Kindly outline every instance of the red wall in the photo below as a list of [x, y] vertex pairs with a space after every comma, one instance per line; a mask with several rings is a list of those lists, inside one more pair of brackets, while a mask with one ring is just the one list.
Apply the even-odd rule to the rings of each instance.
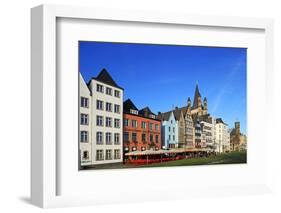
[[[138, 151], [142, 151], [142, 146], [143, 148], [144, 146], [147, 151], [149, 149], [151, 144], [150, 140], [150, 136], [152, 133], [155, 147], [153, 148], [154, 150], [161, 149], [161, 121], [147, 118], [135, 115], [129, 114], [124, 114], [123, 117], [123, 121], [125, 121], [125, 119], [129, 119], [129, 125], [128, 127], [124, 125], [123, 126], [123, 133], [128, 131], [129, 135], [129, 141], [125, 141], [123, 136], [123, 144], [124, 148], [128, 148], [128, 151], [131, 152], [133, 147], [136, 147]], [[137, 134], [137, 138], [136, 142], [132, 141], [132, 133], [136, 133]], [[136, 120], [137, 122], [137, 127], [132, 127], [132, 120]], [[142, 141], [142, 133], [146, 134], [146, 142]], [[144, 130], [142, 127], [142, 121], [146, 122], [146, 127]], [[153, 128], [151, 131], [149, 128], [149, 123], [153, 123]], [[158, 124], [158, 130], [155, 129], [155, 124]], [[156, 135], [158, 135], [158, 142], [156, 142]]]

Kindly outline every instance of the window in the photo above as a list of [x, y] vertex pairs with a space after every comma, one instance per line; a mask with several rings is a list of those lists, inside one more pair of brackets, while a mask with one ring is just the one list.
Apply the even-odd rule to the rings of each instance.
[[171, 135], [169, 135], [169, 142], [171, 139]]
[[88, 125], [88, 114], [81, 114], [80, 117], [80, 121], [81, 125]]
[[96, 109], [103, 110], [103, 101], [99, 100], [97, 100], [96, 103]]
[[129, 141], [129, 133], [128, 132], [124, 132], [123, 137], [124, 141]]
[[108, 95], [112, 95], [112, 89], [107, 87], [106, 88], [106, 94]]
[[157, 118], [156, 117], [155, 115], [151, 114], [148, 116], [153, 119]]
[[103, 150], [97, 150], [96, 153], [96, 159], [97, 161], [104, 160], [104, 155], [103, 157], [104, 153]]
[[150, 142], [153, 142], [153, 136], [154, 135], [150, 134]]
[[103, 144], [103, 133], [101, 132], [97, 132], [96, 135], [96, 143], [100, 145], [101, 144]]
[[120, 113], [120, 105], [115, 104], [114, 107], [114, 112], [116, 113]]
[[114, 159], [120, 159], [121, 158], [120, 151], [119, 149], [115, 149], [114, 152]]
[[141, 125], [143, 129], [146, 129], [146, 122], [142, 121]]
[[149, 126], [150, 130], [153, 130], [153, 124], [151, 123], [149, 123]]
[[159, 125], [157, 124], [155, 124], [155, 130], [158, 131], [159, 129]]
[[99, 126], [103, 126], [103, 117], [101, 116], [97, 116], [96, 119], [96, 125]]
[[156, 135], [156, 143], [160, 142], [159, 141], [159, 135]]
[[173, 135], [173, 141], [175, 141], [175, 135]]
[[80, 103], [81, 107], [89, 108], [87, 107], [89, 107], [88, 98], [83, 97], [82, 96], [80, 101], [82, 101]]
[[133, 128], [137, 128], [137, 121], [136, 120], [132, 120], [132, 126]]
[[88, 131], [81, 131], [80, 134], [80, 142], [88, 142]]
[[175, 127], [173, 127], [173, 133], [175, 133]]
[[130, 113], [133, 114], [139, 115], [138, 114], [138, 110], [130, 109]]
[[132, 133], [132, 139], [135, 143], [137, 140], [137, 133]]
[[106, 127], [112, 127], [112, 118], [108, 117], [106, 117]]
[[146, 134], [142, 134], [142, 141], [145, 142], [146, 142]]
[[106, 160], [112, 160], [112, 150], [106, 150]]
[[103, 93], [103, 86], [99, 84], [97, 84], [97, 92], [99, 92]]
[[171, 127], [168, 128], [170, 133], [171, 130]]
[[87, 160], [88, 158], [89, 160], [89, 152], [87, 151], [83, 151], [83, 159]]
[[119, 133], [115, 133], [114, 136], [114, 143], [115, 145], [119, 145], [120, 143], [120, 134]]
[[119, 98], [120, 96], [120, 91], [116, 90], [114, 92], [114, 96]]
[[107, 145], [111, 145], [112, 143], [111, 138], [111, 134], [112, 133], [108, 132], [106, 134], [106, 143]]
[[124, 119], [124, 126], [128, 127], [129, 125], [129, 119]]
[[120, 128], [120, 119], [114, 119], [114, 127], [116, 128]]
[[112, 110], [112, 104], [107, 102], [106, 105], [106, 111], [107, 111], [111, 112]]

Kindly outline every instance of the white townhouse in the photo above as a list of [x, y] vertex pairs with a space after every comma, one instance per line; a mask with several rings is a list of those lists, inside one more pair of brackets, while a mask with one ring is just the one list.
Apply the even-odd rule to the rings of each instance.
[[92, 163], [92, 151], [91, 130], [91, 125], [92, 121], [91, 110], [91, 95], [90, 91], [83, 78], [80, 73], [79, 79], [80, 83], [80, 93], [79, 110], [80, 108], [79, 119], [80, 124], [79, 127], [79, 134], [80, 146], [79, 150], [80, 154], [80, 160], [81, 164], [79, 165], [91, 165]]
[[[114, 163], [123, 162], [123, 139], [122, 135], [123, 123], [123, 88], [117, 85], [110, 75], [104, 68], [98, 76], [91, 79], [87, 85], [91, 95], [89, 101], [89, 117], [90, 125], [88, 125], [89, 130], [88, 135], [88, 140], [84, 140], [84, 133], [80, 124], [80, 149], [82, 154], [81, 157], [81, 165], [92, 165]], [[83, 164], [83, 152], [89, 151], [89, 162]], [[81, 102], [84, 94], [80, 90]], [[85, 150], [86, 145], [90, 150]], [[88, 146], [83, 143], [89, 143]], [[82, 119], [82, 114], [80, 114], [80, 115]], [[80, 111], [81, 113], [81, 106]]]
[[226, 123], [225, 124], [221, 118], [217, 118], [219, 119], [216, 119], [215, 132], [215, 137], [216, 149], [215, 151], [220, 153], [228, 151], [228, 149], [230, 141], [229, 136], [228, 125]]

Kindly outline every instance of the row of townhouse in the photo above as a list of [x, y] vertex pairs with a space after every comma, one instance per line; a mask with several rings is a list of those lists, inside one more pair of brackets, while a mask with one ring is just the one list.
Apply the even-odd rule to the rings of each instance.
[[93, 78], [86, 84], [82, 76], [80, 74], [80, 123], [79, 127], [80, 135], [79, 149], [80, 155], [80, 165], [84, 166], [102, 164], [123, 162], [123, 155], [128, 152], [165, 149], [188, 148], [210, 148], [217, 152], [224, 152], [230, 150], [230, 133], [228, 127], [221, 118], [215, 119], [208, 113], [207, 100], [205, 97], [202, 103], [198, 85], [196, 85], [193, 103], [189, 97], [186, 106], [179, 108], [177, 107], [171, 111], [155, 114], [147, 107], [139, 110], [130, 99], [123, 102], [123, 97], [124, 89], [115, 82], [107, 71], [104, 68], [97, 76]]
[[185, 148], [209, 148], [217, 152], [226, 152], [230, 150], [230, 135], [229, 131], [228, 126], [221, 118], [214, 118], [208, 113], [207, 100], [205, 97], [202, 103], [198, 85], [196, 85], [193, 104], [192, 105], [191, 100], [192, 99], [188, 98], [186, 106], [179, 108], [177, 107], [173, 110], [167, 112], [161, 113], [159, 111], [157, 118], [161, 120], [162, 128], [162, 139], [161, 137], [162, 145], [162, 149]]
[[115, 82], [110, 75], [107, 70], [103, 69], [96, 78], [92, 78], [87, 85], [80, 74], [80, 112], [79, 116], [80, 122], [79, 129], [80, 139], [79, 143], [80, 161], [80, 166], [117, 163], [123, 162], [124, 153], [134, 151], [157, 150], [161, 149], [161, 122], [153, 112], [147, 107], [140, 110], [136, 107], [130, 99], [123, 103], [123, 95], [124, 89]]

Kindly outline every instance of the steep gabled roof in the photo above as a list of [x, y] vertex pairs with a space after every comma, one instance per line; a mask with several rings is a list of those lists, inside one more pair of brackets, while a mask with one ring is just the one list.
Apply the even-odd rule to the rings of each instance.
[[177, 121], [181, 119], [180, 118], [182, 112], [184, 117], [186, 112], [187, 107], [180, 107], [182, 108], [177, 108], [174, 110], [173, 111], [175, 118]]
[[139, 111], [138, 110], [138, 109], [131, 100], [132, 99], [127, 99], [123, 104], [123, 111], [127, 113], [130, 113], [130, 109], [135, 110]]
[[164, 121], [168, 121], [171, 113], [173, 112], [171, 111], [163, 113], [157, 115], [157, 119]]
[[103, 68], [100, 73], [99, 73], [97, 77], [93, 77], [92, 79], [94, 79], [98, 81], [109, 85], [120, 89], [124, 90], [123, 88], [118, 85], [117, 84], [113, 79], [106, 69], [104, 68]]
[[227, 124], [223, 122], [222, 118], [217, 118], [216, 121], [216, 123], [222, 123], [226, 125], [227, 125]]
[[187, 107], [180, 107], [182, 108], [177, 108], [173, 110], [159, 114], [158, 117], [159, 115], [159, 119], [163, 119], [161, 118], [164, 117], [164, 120], [168, 120], [169, 118], [170, 113], [173, 112], [175, 119], [176, 120], [178, 121], [180, 118], [182, 112], [185, 117], [186, 110], [187, 112]]
[[198, 84], [196, 84], [196, 86], [195, 91], [193, 104], [192, 109], [198, 108], [199, 105], [198, 100], [199, 96], [201, 99], [201, 93], [200, 95]]
[[145, 117], [150, 116], [148, 115], [152, 115], [156, 116], [150, 109], [149, 107], [146, 107], [140, 110], [139, 111], [139, 115], [141, 115]]

